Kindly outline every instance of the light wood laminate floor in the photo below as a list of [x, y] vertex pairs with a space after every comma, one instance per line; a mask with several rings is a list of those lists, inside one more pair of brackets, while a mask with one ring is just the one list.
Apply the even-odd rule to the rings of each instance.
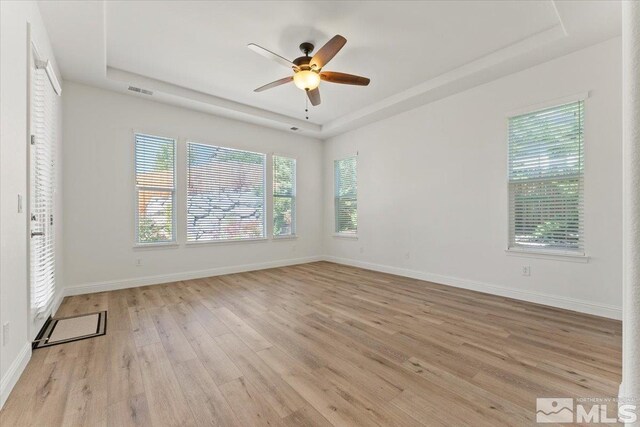
[[0, 426], [212, 426], [296, 426], [531, 425], [535, 423], [535, 397], [616, 397], [621, 371], [621, 322], [400, 277], [324, 262], [65, 298], [57, 317], [108, 310], [107, 336], [36, 350], [0, 415]]

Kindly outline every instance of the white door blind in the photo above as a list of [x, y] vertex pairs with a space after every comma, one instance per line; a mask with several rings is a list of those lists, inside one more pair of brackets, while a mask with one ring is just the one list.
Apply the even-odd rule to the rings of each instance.
[[56, 178], [55, 173], [55, 153], [57, 130], [57, 97], [44, 69], [40, 68], [34, 68], [32, 78], [32, 111], [31, 118], [32, 122], [31, 161], [31, 185], [30, 222], [31, 226], [30, 261], [32, 316], [36, 319], [46, 316], [50, 311], [55, 291], [55, 244], [54, 221], [54, 195]]
[[334, 161], [335, 199], [335, 232], [340, 233], [356, 234], [357, 230], [357, 156]]
[[273, 235], [276, 236], [290, 236], [295, 235], [296, 211], [296, 160], [294, 159], [273, 155]]
[[175, 241], [175, 140], [173, 139], [137, 133], [135, 137], [135, 167], [136, 189], [136, 243], [141, 244], [166, 243]]
[[187, 240], [191, 242], [212, 241], [222, 241], [265, 238], [265, 155], [258, 153], [200, 144], [188, 142], [187, 146], [188, 156], [187, 179]]
[[583, 137], [583, 102], [580, 101], [514, 117], [509, 119], [509, 164], [510, 248], [548, 249], [584, 253], [583, 228], [583, 174], [584, 160]]

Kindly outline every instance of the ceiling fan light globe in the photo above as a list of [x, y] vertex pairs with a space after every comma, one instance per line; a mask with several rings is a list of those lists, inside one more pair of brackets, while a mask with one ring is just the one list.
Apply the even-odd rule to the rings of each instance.
[[303, 70], [294, 74], [293, 79], [295, 84], [299, 89], [304, 90], [314, 90], [319, 86], [320, 82], [320, 78], [319, 74], [313, 71], [307, 70]]

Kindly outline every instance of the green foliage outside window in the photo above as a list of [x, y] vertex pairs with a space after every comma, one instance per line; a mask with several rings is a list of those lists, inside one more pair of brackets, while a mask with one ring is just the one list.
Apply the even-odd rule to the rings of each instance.
[[278, 156], [273, 156], [273, 216], [273, 234], [277, 236], [295, 235], [295, 185], [296, 163], [295, 159]]

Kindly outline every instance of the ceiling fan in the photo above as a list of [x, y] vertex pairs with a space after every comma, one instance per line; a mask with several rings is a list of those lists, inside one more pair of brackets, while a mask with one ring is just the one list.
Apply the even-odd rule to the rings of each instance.
[[321, 80], [334, 83], [363, 86], [367, 86], [370, 82], [369, 78], [345, 73], [322, 70], [325, 66], [340, 50], [348, 42], [342, 35], [336, 35], [311, 57], [309, 55], [314, 49], [314, 45], [308, 42], [301, 43], [299, 48], [305, 54], [291, 61], [256, 44], [250, 43], [248, 48], [265, 57], [281, 64], [293, 70], [293, 75], [269, 83], [254, 90], [254, 92], [261, 92], [293, 81], [298, 88], [305, 90], [312, 105], [316, 106], [322, 103], [318, 87]]

